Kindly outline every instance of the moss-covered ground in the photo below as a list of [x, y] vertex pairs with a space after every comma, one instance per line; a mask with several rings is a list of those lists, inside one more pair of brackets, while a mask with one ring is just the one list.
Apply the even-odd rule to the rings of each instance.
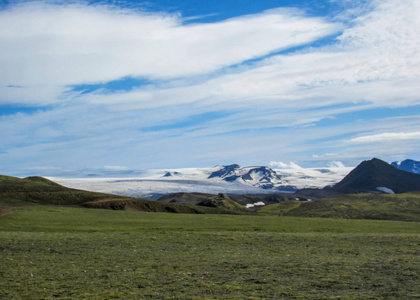
[[409, 192], [411, 193], [395, 194], [354, 194], [334, 196], [305, 202], [297, 201], [287, 201], [271, 205], [264, 206], [257, 212], [261, 214], [270, 214], [286, 216], [313, 217], [364, 219], [392, 220], [420, 222], [420, 192]]
[[0, 218], [0, 299], [397, 299], [415, 299], [420, 297], [420, 222], [407, 222], [240, 215], [197, 215], [101, 210], [52, 206], [15, 207], [13, 212]]

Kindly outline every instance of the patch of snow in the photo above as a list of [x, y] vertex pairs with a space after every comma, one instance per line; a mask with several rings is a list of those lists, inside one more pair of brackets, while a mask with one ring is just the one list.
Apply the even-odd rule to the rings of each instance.
[[248, 208], [252, 208], [256, 206], [265, 206], [265, 203], [261, 201], [258, 202], [245, 204], [247, 205], [245, 206]]
[[395, 194], [393, 190], [386, 187], [377, 187], [376, 189], [382, 192], [389, 194]]
[[398, 167], [400, 167], [402, 163], [402, 161], [398, 161], [394, 163], [396, 164], [395, 165]]

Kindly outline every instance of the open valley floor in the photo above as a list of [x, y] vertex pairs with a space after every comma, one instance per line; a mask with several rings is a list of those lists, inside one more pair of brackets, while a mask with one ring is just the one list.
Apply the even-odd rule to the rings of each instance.
[[203, 215], [133, 212], [35, 205], [14, 208], [13, 212], [0, 218], [0, 299], [248, 299], [414, 299], [420, 297], [419, 277], [420, 271], [420, 222], [408, 222], [239, 215]]

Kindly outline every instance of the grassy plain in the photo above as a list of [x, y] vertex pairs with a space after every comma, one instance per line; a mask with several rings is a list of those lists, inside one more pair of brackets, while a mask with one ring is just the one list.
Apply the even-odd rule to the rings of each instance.
[[420, 222], [408, 222], [240, 215], [203, 215], [133, 212], [35, 205], [24, 207], [15, 207], [12, 213], [0, 218], [0, 299], [215, 299], [411, 299], [420, 298]]
[[305, 202], [297, 201], [287, 201], [275, 204], [265, 206], [257, 211], [261, 214], [270, 214], [286, 216], [313, 217], [360, 219], [394, 220], [403, 221], [413, 221], [420, 222], [420, 191], [400, 194], [371, 194], [365, 193], [334, 196]]

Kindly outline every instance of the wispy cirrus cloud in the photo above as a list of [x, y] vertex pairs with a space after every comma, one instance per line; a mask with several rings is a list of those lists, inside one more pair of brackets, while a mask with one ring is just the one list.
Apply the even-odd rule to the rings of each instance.
[[348, 141], [351, 143], [373, 143], [387, 141], [413, 140], [419, 140], [420, 138], [420, 132], [385, 132], [387, 133], [382, 133], [378, 134], [361, 136], [359, 137], [353, 138]]
[[[338, 24], [330, 23], [320, 18], [305, 17], [300, 11], [289, 9], [273, 10], [253, 15], [239, 17], [216, 23], [194, 24], [184, 25], [182, 17], [178, 14], [140, 12], [108, 6], [89, 6], [81, 4], [69, 4], [53, 5], [38, 1], [15, 5], [0, 12], [0, 67], [3, 71], [0, 75], [0, 86], [19, 85], [35, 91], [34, 97], [40, 102], [51, 102], [65, 86], [90, 83], [105, 82], [129, 76], [162, 79], [182, 77], [212, 72], [221, 68], [266, 55], [273, 52], [308, 43], [325, 36], [337, 33], [340, 28]], [[23, 89], [18, 97], [5, 98], [1, 101], [26, 101]], [[50, 95], [45, 91], [48, 86]]]
[[[189, 78], [166, 85], [149, 85], [144, 88], [135, 89], [128, 93], [110, 94], [106, 95], [99, 93], [83, 96], [87, 101], [117, 106], [121, 109], [160, 107], [193, 103], [199, 101], [204, 105], [224, 105], [225, 108], [252, 107], [258, 102], [258, 106], [271, 108], [276, 105], [280, 105], [286, 109], [307, 108], [315, 108], [329, 105], [364, 101], [371, 103], [371, 107], [389, 107], [419, 105], [420, 54], [416, 49], [420, 48], [420, 34], [416, 29], [420, 22], [413, 11], [420, 12], [419, 5], [412, 1], [399, 2], [393, 1], [375, 2], [371, 5], [377, 8], [354, 19], [351, 27], [345, 29], [332, 45], [315, 48], [309, 47], [298, 52], [282, 55], [275, 55], [255, 63], [230, 70], [226, 73], [214, 74], [197, 83], [195, 77]], [[395, 15], [396, 10], [401, 14]]]

